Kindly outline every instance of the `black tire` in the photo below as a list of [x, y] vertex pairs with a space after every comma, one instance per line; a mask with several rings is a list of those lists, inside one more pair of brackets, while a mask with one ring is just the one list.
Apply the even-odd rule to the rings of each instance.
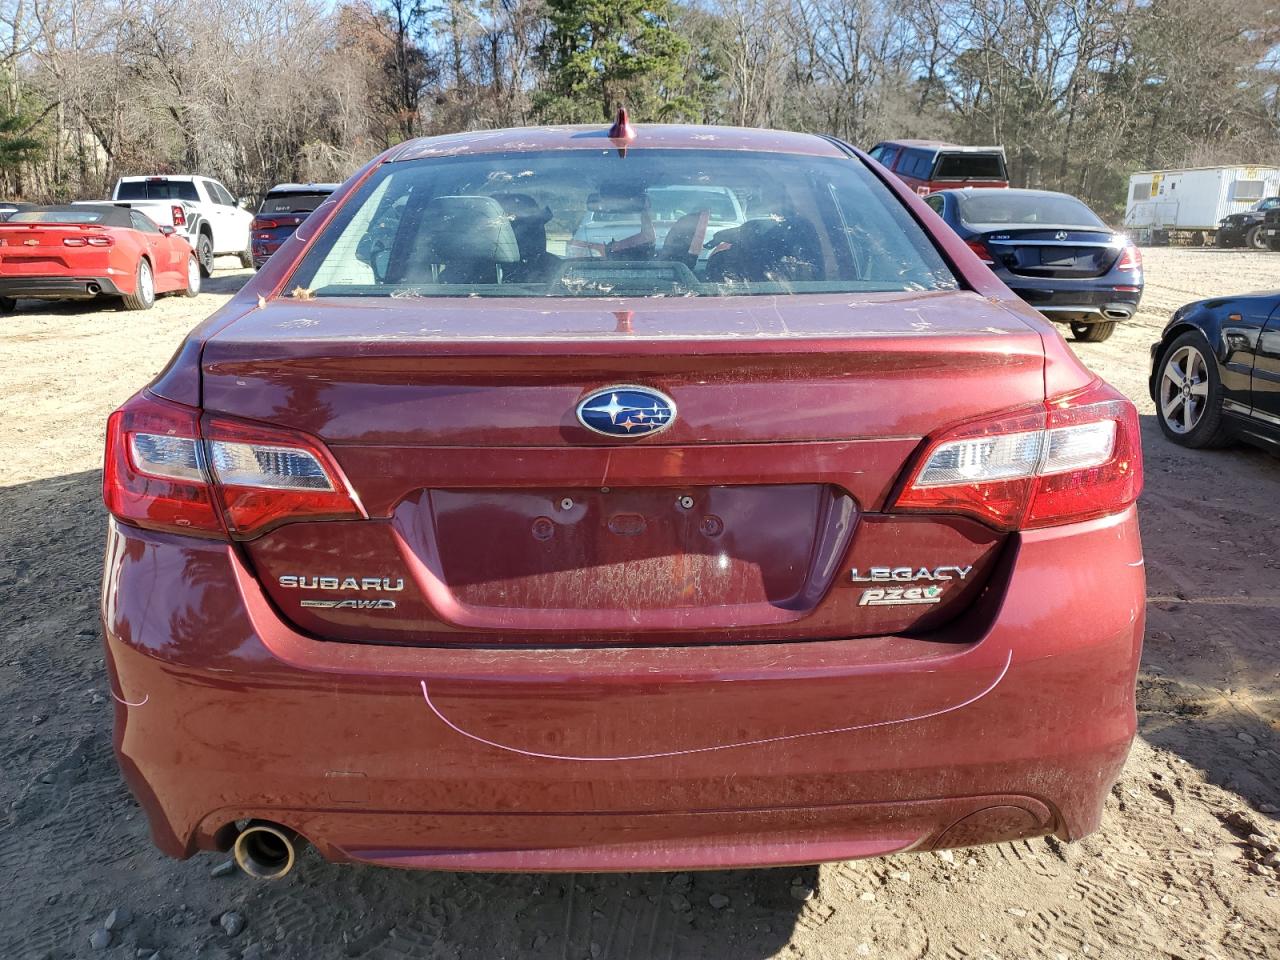
[[242, 268], [249, 269], [254, 267], [252, 251], [252, 239], [247, 242], [246, 248], [238, 254], [240, 264]]
[[121, 299], [126, 310], [134, 311], [150, 309], [155, 303], [154, 273], [149, 262], [145, 259], [140, 259], [135, 277], [135, 294], [125, 295]]
[[[1207, 341], [1199, 331], [1191, 330], [1179, 335], [1161, 351], [1156, 381], [1156, 414], [1161, 430], [1168, 439], [1176, 444], [1194, 449], [1207, 449], [1225, 446], [1230, 442], [1230, 436], [1222, 420], [1222, 387], [1216, 359]], [[1183, 371], [1190, 355], [1189, 350], [1199, 355], [1202, 373], [1194, 376], [1192, 389], [1202, 383], [1205, 387], [1202, 405], [1196, 409], [1193, 394], [1180, 394], [1175, 388], [1176, 376], [1166, 383], [1166, 372], [1173, 366]], [[1189, 426], [1185, 412], [1187, 402], [1192, 402]], [[1194, 362], [1190, 369], [1195, 372]]]
[[198, 296], [201, 288], [201, 281], [203, 272], [198, 259], [194, 253], [188, 257], [187, 277], [188, 281], [183, 293], [187, 297], [194, 297]]
[[1107, 340], [1113, 333], [1117, 325], [1117, 321], [1105, 321], [1093, 323], [1071, 323], [1070, 326], [1073, 338], [1077, 341], [1095, 343]]
[[16, 299], [8, 297], [0, 297], [0, 313], [12, 313], [16, 308]]
[[1195, 231], [1192, 235], [1190, 241], [1193, 246], [1201, 246], [1205, 245], [1205, 234], [1201, 231]]
[[197, 240], [196, 253], [202, 277], [208, 278], [213, 273], [214, 255], [212, 236], [202, 231]]
[[1266, 249], [1266, 239], [1262, 232], [1262, 227], [1258, 225], [1250, 228], [1246, 235], [1245, 242], [1245, 246], [1254, 250], [1262, 250]]

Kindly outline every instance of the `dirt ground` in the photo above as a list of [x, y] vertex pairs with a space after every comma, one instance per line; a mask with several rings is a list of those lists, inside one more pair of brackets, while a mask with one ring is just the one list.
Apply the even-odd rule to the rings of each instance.
[[[208, 958], [599, 958], [923, 958], [1213, 958], [1280, 957], [1280, 875], [1258, 863], [1247, 834], [1280, 832], [1280, 461], [1246, 447], [1204, 454], [1182, 451], [1161, 438], [1145, 389], [1149, 345], [1173, 308], [1198, 297], [1280, 286], [1280, 253], [1152, 250], [1143, 311], [1107, 343], [1076, 345], [1083, 360], [1137, 401], [1143, 416], [1147, 479], [1142, 515], [1149, 581], [1149, 629], [1139, 684], [1140, 734], [1099, 833], [1076, 845], [1040, 840], [944, 854], [907, 855], [800, 870], [662, 875], [505, 876], [428, 874], [325, 864], [310, 854], [286, 882], [265, 885], [226, 871], [226, 855], [204, 854], [182, 863], [164, 859], [149, 843], [142, 816], [118, 777], [110, 748], [111, 715], [96, 619], [104, 515], [99, 500], [101, 438], [106, 414], [163, 366], [183, 333], [247, 278], [243, 272], [219, 272], [198, 300], [165, 299], [147, 313], [29, 305], [0, 323], [0, 696], [0, 960], [53, 957]], [[91, 944], [113, 912], [108, 946]]]

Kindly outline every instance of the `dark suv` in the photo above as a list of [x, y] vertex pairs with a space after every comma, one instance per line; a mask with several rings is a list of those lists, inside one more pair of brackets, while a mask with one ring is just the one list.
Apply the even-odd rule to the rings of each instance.
[[1215, 245], [1219, 247], [1246, 247], [1254, 249], [1265, 249], [1272, 241], [1267, 229], [1275, 231], [1274, 249], [1280, 250], [1280, 219], [1273, 219], [1269, 226], [1265, 220], [1273, 215], [1280, 217], [1280, 197], [1272, 197], [1261, 200], [1248, 211], [1231, 214], [1221, 220], [1214, 238]]

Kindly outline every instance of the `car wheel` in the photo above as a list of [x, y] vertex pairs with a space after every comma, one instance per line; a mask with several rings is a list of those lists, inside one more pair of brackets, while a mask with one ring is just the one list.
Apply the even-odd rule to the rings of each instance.
[[1190, 241], [1193, 246], [1201, 246], [1205, 245], [1205, 234], [1201, 231], [1195, 231], [1191, 236]]
[[1222, 422], [1222, 391], [1216, 360], [1204, 337], [1197, 331], [1189, 331], [1176, 338], [1163, 353], [1157, 381], [1156, 398], [1157, 415], [1161, 429], [1168, 438], [1179, 445], [1199, 449], [1221, 446], [1229, 439]]
[[193, 253], [188, 259], [187, 270], [187, 282], [185, 293], [186, 297], [194, 297], [198, 295], [201, 289], [202, 275], [202, 270], [199, 261]]
[[1107, 321], [1094, 323], [1071, 323], [1070, 328], [1074, 339], [1081, 342], [1101, 342], [1107, 340], [1113, 333], [1117, 325], [1117, 321]]
[[1250, 228], [1246, 235], [1245, 245], [1251, 249], [1260, 250], [1266, 249], [1266, 239], [1262, 232], [1261, 226], [1255, 226]]
[[247, 269], [253, 267], [252, 243], [251, 239], [244, 250], [238, 254], [241, 267]]
[[141, 310], [150, 309], [155, 303], [155, 292], [154, 277], [151, 266], [146, 259], [140, 259], [135, 278], [135, 290], [134, 294], [122, 296], [123, 304], [127, 310]]
[[0, 297], [0, 313], [12, 313], [16, 308], [16, 299], [8, 297]]
[[212, 236], [202, 233], [199, 237], [197, 244], [197, 258], [199, 262], [200, 270], [203, 277], [210, 277], [213, 271], [214, 255]]

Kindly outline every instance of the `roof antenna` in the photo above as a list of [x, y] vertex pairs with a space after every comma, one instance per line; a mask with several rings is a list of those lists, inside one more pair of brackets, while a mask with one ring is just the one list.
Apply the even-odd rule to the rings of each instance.
[[618, 156], [622, 159], [626, 157], [628, 144], [636, 139], [636, 130], [631, 124], [625, 107], [619, 105], [616, 119], [608, 132], [608, 137], [616, 144]]
[[626, 108], [619, 105], [616, 119], [608, 132], [608, 138], [615, 140], [631, 141], [636, 138], [635, 128], [631, 125]]

